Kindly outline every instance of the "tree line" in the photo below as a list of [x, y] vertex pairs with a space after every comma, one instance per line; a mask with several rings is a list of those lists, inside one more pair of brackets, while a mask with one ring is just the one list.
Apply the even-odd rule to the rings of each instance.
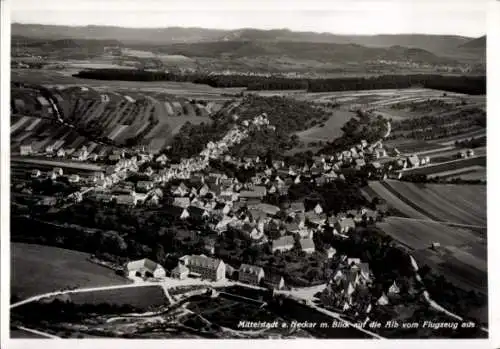
[[102, 80], [143, 81], [170, 81], [191, 82], [199, 84], [206, 84], [213, 87], [222, 88], [245, 88], [249, 90], [306, 90], [310, 92], [330, 92], [352, 90], [393, 89], [398, 89], [414, 87], [421, 87], [459, 93], [478, 95], [486, 94], [486, 76], [449, 76], [425, 74], [401, 75], [384, 75], [373, 77], [356, 77], [323, 79], [311, 78], [292, 78], [279, 75], [261, 76], [234, 74], [222, 75], [211, 74], [202, 72], [188, 73], [177, 73], [161, 71], [150, 71], [130, 69], [92, 69], [78, 72], [74, 77]]

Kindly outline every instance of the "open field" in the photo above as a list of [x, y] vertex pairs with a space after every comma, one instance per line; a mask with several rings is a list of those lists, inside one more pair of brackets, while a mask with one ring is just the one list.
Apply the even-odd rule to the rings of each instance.
[[369, 186], [378, 196], [387, 201], [388, 205], [393, 207], [410, 218], [421, 219], [431, 219], [436, 221], [456, 223], [479, 226], [486, 226], [486, 187], [481, 185], [426, 184], [419, 184], [396, 181], [387, 181], [385, 182], [370, 182]]
[[337, 138], [341, 136], [343, 132], [341, 129], [347, 121], [356, 116], [353, 112], [336, 109], [331, 117], [325, 123], [325, 127], [316, 126], [304, 131], [297, 133], [300, 139], [304, 141], [330, 141]]
[[149, 286], [145, 287], [134, 287], [95, 291], [70, 294], [71, 301], [76, 304], [97, 304], [106, 303], [119, 306], [126, 305], [130, 305], [139, 310], [145, 311], [153, 307], [158, 307], [164, 305], [168, 305], [168, 301], [161, 286]]
[[87, 260], [88, 254], [80, 252], [53, 247], [32, 244], [16, 243], [11, 243], [11, 294], [23, 299], [32, 296], [57, 290], [64, 288], [77, 286], [82, 287], [101, 286], [125, 284], [131, 282], [127, 279], [119, 276], [113, 271], [104, 267], [94, 264]]
[[412, 249], [417, 250], [430, 248], [433, 242], [438, 242], [443, 246], [460, 246], [472, 243], [484, 243], [483, 238], [477, 233], [469, 229], [463, 228], [451, 227], [442, 223], [429, 220], [423, 220], [394, 217], [386, 217], [384, 221], [377, 224], [382, 230], [403, 244]]
[[119, 89], [139, 89], [142, 91], [155, 91], [175, 94], [176, 95], [191, 96], [199, 98], [203, 96], [222, 95], [234, 95], [241, 92], [243, 88], [232, 88], [228, 89], [214, 88], [207, 85], [184, 82], [163, 81], [153, 82], [115, 81], [109, 81], [86, 79], [77, 78], [60, 71], [33, 69], [11, 69], [11, 80], [21, 82], [33, 84], [54, 85], [72, 85], [92, 87], [101, 87]]
[[486, 137], [486, 129], [482, 128], [478, 129], [463, 133], [453, 136], [445, 138], [438, 139], [430, 141], [430, 142], [434, 143], [438, 143], [442, 145], [451, 145], [455, 144], [456, 141], [462, 141], [474, 138]]
[[382, 182], [376, 181], [371, 181], [367, 187], [363, 189], [366, 196], [370, 197], [370, 200], [375, 197], [379, 197], [385, 200], [389, 206], [395, 209], [399, 212], [406, 217], [425, 220], [430, 218], [424, 214], [410, 205], [400, 200], [397, 195], [396, 195], [383, 186]]
[[485, 167], [479, 166], [473, 166], [469, 167], [466, 167], [454, 170], [447, 171], [436, 173], [429, 177], [435, 178], [450, 179], [458, 178], [462, 180], [480, 180], [485, 181], [487, 178], [487, 172]]
[[[434, 270], [444, 274], [449, 281], [467, 290], [471, 289], [487, 294], [487, 252], [485, 239], [468, 229], [452, 227], [437, 222], [403, 219], [405, 218], [388, 217], [381, 223], [376, 224], [383, 231], [406, 246], [414, 250], [411, 254], [421, 263], [426, 264]], [[433, 242], [439, 242], [441, 246], [438, 250], [431, 250], [430, 247]]]

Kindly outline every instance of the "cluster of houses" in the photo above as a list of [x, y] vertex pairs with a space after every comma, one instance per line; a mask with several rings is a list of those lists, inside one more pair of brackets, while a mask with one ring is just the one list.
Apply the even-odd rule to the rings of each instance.
[[125, 267], [127, 276], [132, 279], [163, 279], [169, 274], [171, 277], [183, 280], [189, 277], [217, 282], [225, 279], [229, 277], [237, 280], [243, 283], [256, 286], [264, 286], [273, 289], [282, 289], [286, 286], [282, 276], [270, 270], [265, 271], [262, 267], [245, 264], [241, 264], [236, 273], [231, 273], [233, 268], [225, 264], [223, 260], [202, 255], [186, 255], [179, 258], [177, 266], [168, 273], [161, 265], [147, 258], [127, 263]]
[[374, 300], [370, 287], [373, 281], [372, 275], [368, 263], [363, 262], [357, 258], [349, 258], [345, 255], [341, 257], [341, 261], [325, 289], [322, 293], [320, 297], [323, 304], [330, 306], [341, 312], [348, 313], [357, 317], [363, 314], [369, 314], [375, 305], [380, 306], [384, 306], [389, 304], [391, 298], [395, 297], [399, 294], [400, 289], [395, 280], [387, 291], [382, 292], [382, 294], [376, 296]]

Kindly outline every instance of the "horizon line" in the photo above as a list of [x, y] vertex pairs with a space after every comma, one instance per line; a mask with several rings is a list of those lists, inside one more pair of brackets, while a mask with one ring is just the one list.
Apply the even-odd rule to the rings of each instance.
[[459, 37], [475, 39], [487, 36], [486, 32], [478, 36], [474, 36], [455, 34], [429, 33], [413, 32], [384, 33], [366, 34], [359, 34], [353, 33], [347, 34], [340, 34], [332, 32], [309, 31], [295, 30], [288, 28], [277, 28], [265, 29], [254, 27], [242, 27], [229, 29], [189, 26], [170, 26], [162, 27], [158, 26], [154, 27], [136, 27], [113, 25], [90, 24], [82, 25], [60, 24], [39, 23], [31, 22], [24, 22], [17, 21], [11, 22], [11, 26], [15, 24], [22, 25], [37, 25], [42, 26], [65, 27], [77, 28], [92, 27], [112, 28], [148, 30], [149, 29], [170, 29], [174, 28], [187, 29], [198, 29], [218, 31], [224, 32], [244, 30], [273, 31], [286, 31], [298, 33], [311, 33], [323, 35], [348, 36], [366, 36], [399, 35], [411, 35], [434, 36], [442, 36]]

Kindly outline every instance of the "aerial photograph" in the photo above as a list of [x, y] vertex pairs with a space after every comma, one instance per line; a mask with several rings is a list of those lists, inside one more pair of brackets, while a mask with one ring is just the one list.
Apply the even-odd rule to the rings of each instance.
[[358, 0], [319, 10], [272, 6], [273, 1], [238, 9], [221, 0], [184, 2], [176, 7], [154, 0], [93, 0], [11, 1], [10, 174], [10, 339], [59, 339], [488, 339], [486, 98], [486, 1], [459, 0], [451, 8], [442, 2], [405, 0], [360, 6]]

